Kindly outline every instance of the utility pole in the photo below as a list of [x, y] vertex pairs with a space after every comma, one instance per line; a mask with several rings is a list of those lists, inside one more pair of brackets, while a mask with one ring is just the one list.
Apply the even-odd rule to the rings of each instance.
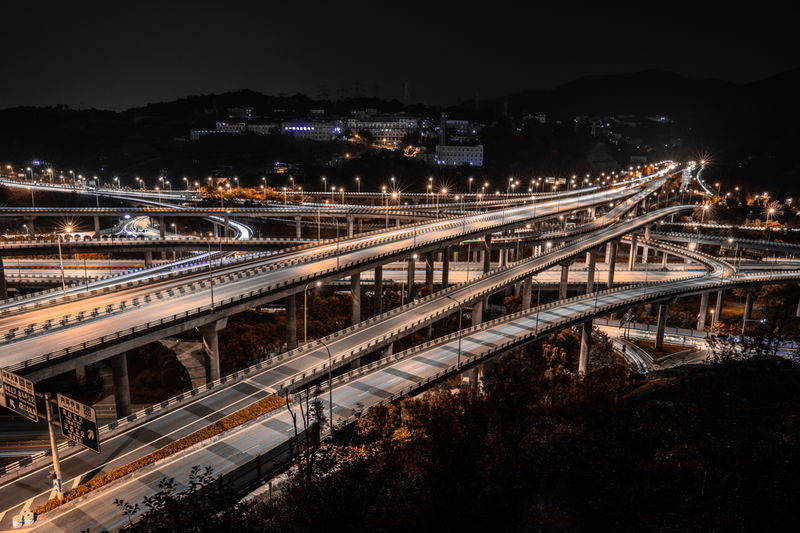
[[55, 438], [50, 401], [51, 396], [49, 392], [44, 394], [45, 400], [45, 408], [48, 427], [51, 450], [53, 461], [53, 489], [55, 492], [58, 499], [63, 499], [62, 480], [60, 466], [58, 455], [58, 451]]

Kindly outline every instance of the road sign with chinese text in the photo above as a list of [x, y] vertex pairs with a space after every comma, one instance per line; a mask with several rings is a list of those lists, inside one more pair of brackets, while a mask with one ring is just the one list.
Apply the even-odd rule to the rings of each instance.
[[61, 394], [57, 394], [57, 400], [62, 434], [68, 439], [72, 441], [96, 452], [100, 454], [99, 438], [95, 410], [91, 407], [83, 404]]
[[5, 402], [5, 407], [35, 422], [38, 422], [38, 412], [36, 406], [36, 398], [33, 382], [6, 370], [0, 368], [0, 376], [2, 379]]

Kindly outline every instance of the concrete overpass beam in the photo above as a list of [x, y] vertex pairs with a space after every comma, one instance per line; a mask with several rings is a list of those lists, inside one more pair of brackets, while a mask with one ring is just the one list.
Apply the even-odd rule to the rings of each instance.
[[377, 266], [374, 271], [374, 287], [373, 310], [375, 316], [382, 314], [383, 310], [383, 287], [382, 266]]
[[706, 319], [708, 309], [709, 299], [709, 292], [704, 292], [701, 296], [700, 306], [697, 321], [697, 330], [701, 331], [705, 329]]
[[117, 418], [127, 417], [131, 412], [130, 388], [126, 352], [111, 357], [111, 362], [114, 390], [115, 403]]
[[578, 367], [578, 374], [581, 376], [585, 376], [588, 370], [589, 357], [591, 348], [591, 337], [593, 321], [589, 320], [590, 321], [583, 322], [581, 328], [581, 339], [579, 360]]
[[660, 304], [658, 308], [657, 329], [656, 333], [655, 346], [655, 350], [659, 351], [663, 350], [664, 332], [665, 332], [666, 320], [669, 306], [666, 304]]
[[360, 273], [355, 273], [350, 276], [351, 297], [352, 303], [351, 325], [358, 324], [361, 320], [361, 292]]
[[296, 319], [297, 315], [296, 302], [296, 295], [292, 294], [286, 298], [286, 315], [287, 337], [287, 348], [290, 350], [297, 347], [297, 326]]

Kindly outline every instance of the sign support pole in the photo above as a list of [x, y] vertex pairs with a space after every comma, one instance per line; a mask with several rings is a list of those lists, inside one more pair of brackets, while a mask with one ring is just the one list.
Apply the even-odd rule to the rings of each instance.
[[53, 480], [53, 487], [56, 492], [57, 499], [62, 499], [63, 497], [62, 482], [58, 451], [55, 437], [50, 402], [50, 392], [45, 393], [45, 407], [47, 419], [50, 442], [55, 477]]

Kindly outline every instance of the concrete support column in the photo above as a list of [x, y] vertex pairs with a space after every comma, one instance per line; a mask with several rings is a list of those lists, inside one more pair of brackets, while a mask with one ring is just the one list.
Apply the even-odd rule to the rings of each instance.
[[124, 418], [131, 414], [130, 388], [126, 353], [122, 353], [111, 357], [111, 362], [114, 390], [114, 394], [117, 418]]
[[76, 379], [79, 385], [86, 385], [87, 379], [86, 373], [87, 367], [84, 365], [77, 365], [75, 368], [75, 373]]
[[348, 216], [347, 219], [347, 233], [348, 237], [353, 237], [354, 233], [354, 219], [352, 216]]
[[3, 260], [3, 256], [0, 256], [0, 300], [6, 300], [8, 297], [7, 287], [7, 283], [5, 275]]
[[588, 260], [587, 263], [587, 271], [586, 294], [593, 292], [594, 286], [595, 271], [596, 265], [597, 251], [590, 251], [587, 255]]
[[655, 350], [659, 351], [663, 350], [663, 344], [668, 308], [668, 304], [659, 304], [658, 310], [657, 327], [655, 343]]
[[648, 246], [642, 246], [642, 261], [641, 259], [642, 264], [647, 264], [648, 262], [649, 248]]
[[612, 241], [608, 243], [607, 252], [608, 271], [607, 286], [608, 289], [613, 288], [614, 282], [614, 276], [616, 263], [617, 249], [618, 241]]
[[415, 260], [413, 257], [409, 257], [407, 264], [407, 295], [406, 302], [410, 302], [413, 298], [414, 294], [415, 272]]
[[27, 224], [29, 237], [34, 238], [35, 238], [35, 217], [25, 217], [25, 220]]
[[485, 273], [490, 270], [491, 256], [491, 247], [490, 249], [491, 241], [491, 235], [487, 234], [485, 237], [485, 244], [483, 254], [483, 272]]
[[712, 325], [716, 323], [719, 319], [722, 307], [724, 291], [720, 289], [717, 293], [717, 297], [714, 314], [712, 322]]
[[147, 267], [152, 266], [153, 258], [153, 252], [149, 250], [145, 252], [145, 266]]
[[668, 260], [668, 254], [665, 250], [663, 253], [662, 251], [662, 266], [665, 267], [667, 266]]
[[708, 309], [709, 297], [710, 292], [703, 292], [701, 296], [700, 306], [697, 321], [697, 327], [696, 329], [701, 331], [705, 329], [706, 319]]
[[744, 308], [743, 320], [746, 321], [751, 318], [753, 305], [755, 301], [756, 297], [756, 293], [755, 289], [748, 289], [746, 292], [746, 298]]
[[380, 315], [383, 311], [383, 304], [382, 300], [383, 294], [383, 289], [382, 266], [377, 266], [374, 271], [374, 297], [373, 301], [374, 303], [373, 307], [374, 315]]
[[567, 295], [568, 285], [569, 271], [570, 263], [566, 262], [561, 264], [561, 273], [559, 289], [559, 299], [565, 299]]
[[361, 294], [360, 273], [355, 273], [350, 276], [350, 282], [352, 305], [351, 325], [355, 325], [361, 321]]
[[[160, 216], [158, 220], [159, 220], [159, 230], [160, 236], [163, 240], [166, 236], [166, 225], [165, 220], [163, 216]], [[96, 224], [99, 225], [99, 222]]]
[[532, 300], [532, 285], [533, 285], [531, 277], [526, 277], [523, 282], [522, 301], [522, 309], [526, 310], [531, 308]]
[[297, 314], [296, 303], [296, 295], [292, 294], [286, 298], [286, 316], [287, 338], [287, 348], [290, 350], [297, 347], [297, 327], [296, 318]]
[[207, 382], [216, 380], [221, 377], [219, 353], [218, 332], [226, 327], [227, 323], [227, 317], [207, 324], [198, 328], [202, 341], [205, 357], [205, 362]]
[[435, 255], [432, 251], [425, 254], [425, 279], [426, 295], [432, 294], [434, 289], [434, 263]]
[[96, 216], [93, 216], [94, 228], [94, 236], [96, 237], [100, 235], [100, 219], [98, 215], [94, 215]]
[[591, 337], [593, 321], [589, 320], [581, 324], [581, 339], [579, 360], [578, 367], [578, 374], [582, 376], [586, 375], [588, 368], [589, 358], [591, 346]]
[[442, 265], [441, 284], [443, 290], [449, 286], [449, 276], [450, 260], [451, 248], [446, 246], [442, 254]]
[[472, 322], [472, 326], [478, 325], [478, 324], [482, 323], [484, 302], [483, 300], [479, 300], [473, 304], [472, 309], [471, 316]]
[[302, 225], [301, 223], [302, 217], [298, 216], [294, 216], [295, 220], [296, 238], [301, 240], [302, 236]]
[[611, 254], [612, 244], [613, 241], [609, 241], [606, 245], [605, 249], [604, 262], [608, 264], [610, 261]]
[[634, 270], [638, 248], [637, 241], [637, 235], [633, 234], [631, 237], [630, 249], [628, 259], [628, 268], [630, 271]]

